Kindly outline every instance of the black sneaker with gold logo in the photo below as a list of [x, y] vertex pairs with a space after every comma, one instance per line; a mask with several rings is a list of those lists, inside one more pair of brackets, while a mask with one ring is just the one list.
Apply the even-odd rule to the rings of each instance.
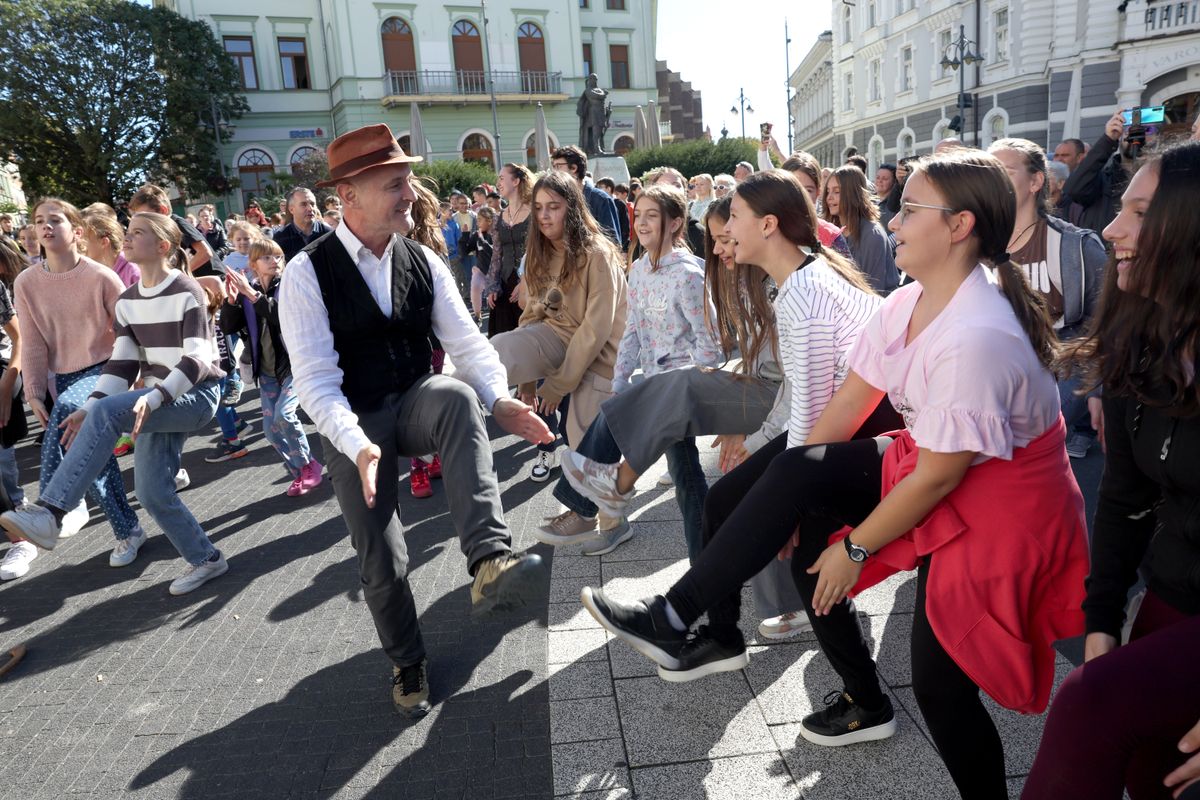
[[897, 725], [891, 701], [885, 694], [882, 699], [882, 705], [877, 709], [869, 709], [854, 702], [853, 698], [846, 692], [832, 692], [825, 697], [826, 708], [809, 715], [802, 720], [800, 733], [803, 738], [812, 743], [824, 746], [840, 746], [889, 738], [895, 733]]

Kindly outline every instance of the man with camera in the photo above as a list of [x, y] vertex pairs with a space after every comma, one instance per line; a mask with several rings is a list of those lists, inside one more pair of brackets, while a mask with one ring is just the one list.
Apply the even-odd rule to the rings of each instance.
[[1106, 124], [1104, 132], [1072, 172], [1063, 187], [1060, 208], [1070, 210], [1068, 221], [1077, 226], [1100, 232], [1115, 218], [1117, 204], [1129, 178], [1129, 171], [1146, 143], [1147, 131], [1140, 118], [1140, 109], [1136, 109], [1127, 130], [1124, 111], [1118, 108]]

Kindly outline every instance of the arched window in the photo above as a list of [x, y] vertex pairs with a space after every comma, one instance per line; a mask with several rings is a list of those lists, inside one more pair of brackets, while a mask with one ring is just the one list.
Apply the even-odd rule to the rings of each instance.
[[464, 161], [474, 161], [494, 166], [493, 146], [490, 138], [480, 133], [469, 134], [463, 141], [462, 150], [462, 157]]
[[843, 43], [849, 44], [852, 32], [852, 10], [850, 5], [844, 5], [843, 10], [842, 24], [843, 30]]
[[262, 149], [250, 148], [239, 156], [237, 165], [243, 202], [243, 208], [247, 207], [250, 199], [261, 196], [271, 189], [272, 175], [275, 169], [275, 165], [272, 156]]
[[517, 34], [518, 50], [523, 92], [530, 93], [536, 92], [543, 93], [547, 92], [545, 44], [542, 30], [536, 25], [530, 22], [525, 22], [519, 26]]
[[1006, 134], [1007, 121], [1003, 115], [997, 114], [991, 120], [989, 131], [989, 137], [992, 142], [1005, 138]]
[[452, 39], [454, 62], [459, 92], [470, 94], [486, 93], [486, 82], [483, 71], [482, 43], [478, 28], [468, 20], [460, 20], [453, 26]]
[[417, 93], [415, 42], [412, 30], [406, 21], [398, 17], [390, 17], [381, 24], [381, 36], [385, 71], [391, 76], [393, 89], [398, 93]]
[[915, 155], [914, 143], [914, 139], [912, 134], [906, 132], [901, 135], [898, 145], [897, 159]]
[[633, 149], [635, 142], [634, 138], [626, 134], [618, 136], [613, 145], [613, 150], [616, 155], [623, 156]]
[[319, 152], [316, 147], [308, 146], [300, 146], [292, 155], [290, 161], [291, 170], [293, 175], [298, 178], [301, 171], [303, 162], [311, 156]]
[[[536, 172], [538, 168], [537, 162], [536, 143], [536, 131], [529, 134], [525, 140], [526, 164], [530, 169]], [[547, 132], [547, 146], [549, 152], [553, 152], [558, 146], [557, 142], [553, 134]]]
[[406, 153], [411, 155], [412, 151], [410, 144], [411, 144], [411, 139], [410, 135], [406, 134], [398, 138], [399, 145], [404, 151]]
[[873, 176], [880, 166], [884, 161], [884, 144], [881, 138], [877, 136], [870, 142], [869, 151], [869, 170], [868, 175]]

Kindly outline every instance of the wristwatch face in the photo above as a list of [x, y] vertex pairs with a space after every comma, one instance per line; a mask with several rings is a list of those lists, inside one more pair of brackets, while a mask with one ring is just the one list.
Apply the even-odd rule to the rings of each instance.
[[858, 563], [863, 563], [866, 559], [867, 555], [865, 550], [857, 546], [851, 545], [849, 552], [851, 560]]

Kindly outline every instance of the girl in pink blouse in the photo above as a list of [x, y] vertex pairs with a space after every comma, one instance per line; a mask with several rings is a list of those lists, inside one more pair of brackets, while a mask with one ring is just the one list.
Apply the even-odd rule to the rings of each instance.
[[[584, 603], [606, 628], [670, 670], [695, 674], [739, 668], [712, 632], [688, 638], [686, 631], [715, 601], [737, 589], [779, 550], [791, 563], [818, 641], [844, 685], [826, 696], [826, 707], [803, 718], [800, 735], [816, 745], [837, 746], [891, 737], [897, 727], [891, 701], [880, 685], [871, 654], [847, 597], [899, 570], [918, 570], [911, 648], [914, 693], [932, 739], [963, 797], [1007, 798], [1002, 742], [980, 698], [980, 688], [1005, 707], [1038, 713], [1046, 707], [1053, 681], [1054, 641], [1083, 631], [1081, 605], [1087, 562], [1083, 501], [1068, 464], [1052, 362], [1055, 337], [1041, 296], [1031, 291], [1005, 249], [1015, 221], [1015, 192], [1000, 161], [979, 151], [957, 150], [913, 165], [899, 214], [889, 224], [897, 239], [897, 263], [917, 282], [892, 293], [850, 351], [847, 376], [802, 444], [776, 456], [686, 574], [666, 596], [627, 606], [585, 587]], [[905, 420], [905, 429], [879, 438], [849, 440], [886, 394]]]

